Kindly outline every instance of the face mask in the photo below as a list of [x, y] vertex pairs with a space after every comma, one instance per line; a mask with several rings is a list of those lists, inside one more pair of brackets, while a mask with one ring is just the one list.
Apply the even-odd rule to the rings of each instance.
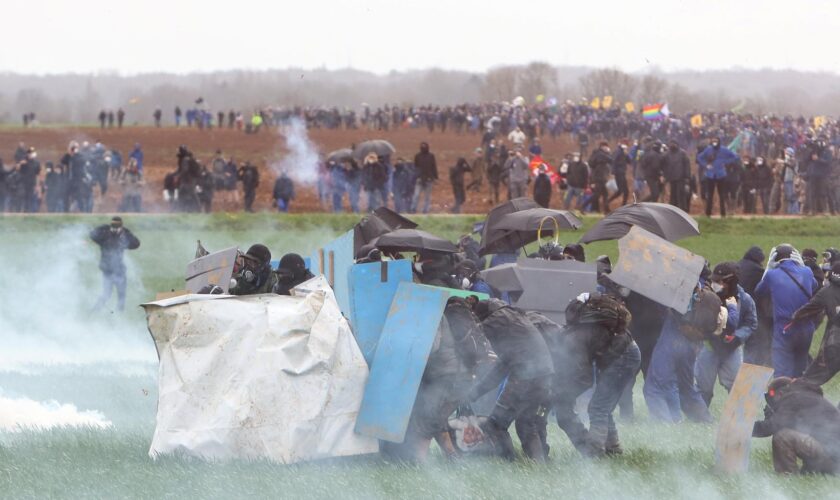
[[471, 289], [472, 284], [470, 280], [468, 278], [464, 277], [463, 279], [462, 277], [461, 283], [462, 289], [467, 290]]
[[415, 262], [413, 266], [416, 273], [421, 274], [422, 274], [422, 270], [423, 264], [422, 262]]
[[724, 285], [720, 283], [715, 282], [711, 282], [711, 289], [717, 294], [721, 293], [724, 289]]
[[630, 290], [629, 288], [621, 286], [618, 291], [620, 296], [625, 298], [629, 296], [631, 291]]

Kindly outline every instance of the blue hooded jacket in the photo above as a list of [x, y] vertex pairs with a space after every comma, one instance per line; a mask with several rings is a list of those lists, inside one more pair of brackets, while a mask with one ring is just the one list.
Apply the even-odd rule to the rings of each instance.
[[721, 179], [726, 178], [726, 165], [740, 160], [737, 154], [725, 147], [721, 146], [718, 149], [709, 144], [697, 157], [697, 162], [703, 170], [705, 177], [709, 179]]
[[[768, 270], [755, 288], [755, 296], [760, 297], [768, 295], [772, 298], [774, 336], [783, 334], [783, 327], [790, 323], [795, 312], [810, 300], [819, 288], [819, 285], [808, 267], [802, 266], [791, 260], [783, 260], [776, 268]], [[810, 321], [803, 321], [798, 323], [785, 334], [790, 335], [800, 331], [808, 330], [813, 331], [815, 327]], [[789, 272], [790, 276], [785, 271]]]

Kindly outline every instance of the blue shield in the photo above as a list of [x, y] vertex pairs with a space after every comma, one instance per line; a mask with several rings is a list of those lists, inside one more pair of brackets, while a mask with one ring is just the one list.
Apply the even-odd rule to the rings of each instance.
[[310, 258], [311, 263], [310, 270], [315, 275], [321, 274], [326, 277], [333, 289], [342, 314], [346, 317], [350, 315], [350, 297], [348, 284], [350, 269], [354, 265], [353, 242], [353, 231], [351, 230], [317, 250]]
[[412, 276], [411, 263], [407, 260], [399, 260], [354, 265], [351, 269], [349, 282], [350, 300], [350, 321], [354, 335], [368, 366], [372, 364], [377, 345], [393, 299], [401, 282], [412, 282]]
[[426, 287], [403, 281], [399, 285], [388, 313], [374, 357], [355, 428], [357, 433], [397, 443], [403, 441], [422, 376], [438, 330], [449, 295], [446, 290], [433, 287]]

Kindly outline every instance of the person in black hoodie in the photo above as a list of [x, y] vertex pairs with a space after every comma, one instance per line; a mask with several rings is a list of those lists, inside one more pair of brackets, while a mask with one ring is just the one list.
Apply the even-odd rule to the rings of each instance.
[[663, 175], [669, 186], [670, 194], [670, 198], [669, 203], [687, 212], [689, 209], [689, 195], [688, 188], [691, 175], [690, 161], [685, 151], [681, 149], [676, 141], [670, 141], [668, 151], [663, 157]]
[[538, 173], [534, 182], [533, 197], [537, 204], [544, 208], [548, 208], [549, 206], [552, 192], [552, 188], [547, 166], [543, 163], [539, 167]]
[[[411, 212], [414, 213], [421, 209], [423, 213], [428, 213], [430, 207], [431, 195], [434, 182], [438, 180], [438, 174], [435, 156], [430, 151], [428, 143], [422, 142], [420, 145], [420, 152], [415, 155], [414, 162], [417, 178], [413, 197], [412, 201]], [[420, 205], [420, 200], [422, 196], [424, 199], [422, 207]]]
[[628, 152], [626, 144], [621, 144], [617, 149], [616, 153], [612, 163], [612, 172], [616, 182], [617, 190], [607, 201], [610, 203], [617, 198], [622, 197], [622, 205], [626, 205], [629, 194], [629, 187], [627, 181], [627, 169], [632, 163], [632, 159]]
[[[778, 377], [771, 382], [765, 395], [767, 405], [764, 412], [764, 419], [754, 424], [752, 437], [772, 437], [773, 460], [775, 472], [782, 474], [812, 473], [837, 474], [840, 463], [840, 410], [823, 397], [823, 392], [819, 387], [803, 380], [795, 380], [785, 377]], [[802, 467], [798, 467], [798, 460], [802, 460]]]
[[[514, 420], [522, 418], [531, 427], [537, 422], [534, 416], [549, 404], [551, 377], [554, 372], [552, 358], [543, 336], [528, 318], [526, 313], [498, 299], [490, 299], [474, 303], [473, 310], [480, 321], [486, 337], [498, 357], [498, 361], [482, 380], [471, 389], [469, 395], [470, 401], [475, 401], [484, 394], [496, 388], [507, 378], [504, 388], [498, 398], [495, 406], [482, 429], [493, 443], [497, 454], [508, 460], [514, 460], [515, 454], [508, 429]], [[539, 431], [533, 428], [520, 428], [522, 434], [533, 437], [522, 444], [526, 453], [532, 460], [543, 461], [546, 454], [539, 437]]]
[[451, 212], [455, 214], [460, 213], [461, 207], [466, 202], [465, 179], [465, 174], [471, 171], [471, 167], [464, 157], [462, 157], [457, 160], [456, 165], [450, 168], [450, 181], [453, 190], [454, 202]]
[[773, 325], [772, 310], [772, 303], [769, 297], [755, 298], [755, 288], [762, 278], [764, 273], [764, 263], [766, 258], [761, 248], [753, 245], [744, 255], [738, 264], [738, 281], [742, 288], [755, 299], [758, 321], [758, 328], [747, 340], [744, 346], [744, 362], [766, 366], [772, 366], [770, 356]]
[[742, 181], [742, 190], [744, 214], [756, 214], [756, 209], [759, 185], [759, 174], [755, 163], [752, 159], [748, 159], [745, 165]]
[[608, 143], [603, 141], [599, 144], [599, 148], [593, 152], [588, 162], [592, 173], [591, 180], [591, 186], [593, 193], [591, 204], [592, 210], [597, 212], [599, 209], [605, 214], [609, 213], [609, 194], [606, 186], [612, 169], [612, 160]]
[[658, 202], [660, 197], [661, 189], [661, 182], [664, 156], [661, 152], [662, 145], [657, 140], [646, 147], [640, 161], [640, 166], [646, 182], [650, 191], [649, 196], [644, 199], [645, 202]]

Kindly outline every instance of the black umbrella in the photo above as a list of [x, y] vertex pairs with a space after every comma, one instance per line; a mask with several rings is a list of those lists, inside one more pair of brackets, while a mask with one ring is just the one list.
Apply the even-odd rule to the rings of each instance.
[[373, 241], [380, 236], [397, 229], [406, 228], [412, 229], [417, 227], [416, 223], [385, 207], [379, 207], [370, 215], [364, 218], [354, 226], [354, 253], [357, 259], [366, 256], [360, 254], [362, 248]]
[[518, 232], [513, 232], [506, 229], [501, 229], [496, 226], [505, 215], [516, 212], [529, 209], [537, 208], [540, 206], [532, 199], [523, 197], [514, 199], [496, 206], [487, 215], [481, 234], [481, 242], [479, 250], [479, 255], [511, 252], [522, 247], [527, 243]]
[[494, 227], [518, 233], [518, 237], [526, 244], [536, 241], [545, 235], [555, 235], [555, 229], [577, 229], [582, 227], [582, 221], [569, 211], [561, 210], [555, 210], [539, 207], [511, 213], [503, 216]]
[[327, 155], [327, 162], [333, 162], [340, 163], [344, 161], [349, 160], [353, 158], [353, 151], [349, 148], [342, 148], [332, 152]]
[[377, 239], [375, 244], [381, 251], [390, 253], [399, 252], [412, 252], [431, 251], [443, 253], [456, 253], [459, 251], [456, 245], [447, 240], [418, 229], [398, 229], [391, 232], [384, 234]]
[[668, 204], [645, 202], [641, 202], [620, 207], [605, 217], [582, 236], [580, 243], [588, 243], [604, 240], [616, 240], [626, 235], [632, 226], [638, 226], [671, 242], [690, 236], [695, 236], [700, 234], [697, 222], [689, 215], [679, 208]]
[[368, 154], [373, 153], [379, 156], [391, 156], [396, 150], [392, 144], [385, 140], [378, 139], [376, 140], [371, 140], [360, 143], [353, 150], [353, 156], [359, 160], [363, 160]]

